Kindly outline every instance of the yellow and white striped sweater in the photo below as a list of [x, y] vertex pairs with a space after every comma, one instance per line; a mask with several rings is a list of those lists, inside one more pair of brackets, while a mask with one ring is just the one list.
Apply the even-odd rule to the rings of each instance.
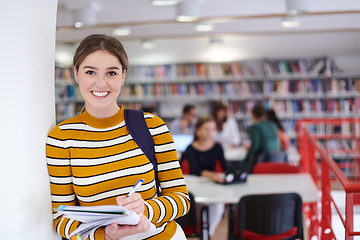
[[[176, 224], [173, 220], [187, 213], [190, 206], [187, 188], [180, 168], [172, 138], [167, 127], [161, 118], [150, 114], [144, 114], [145, 121], [153, 138], [155, 147], [155, 154], [158, 164], [158, 176], [163, 196], [157, 197], [153, 166], [133, 139], [126, 127], [124, 119], [124, 109], [120, 108], [117, 114], [111, 117], [103, 119], [98, 119], [92, 116], [86, 111], [57, 125], [48, 135], [46, 148], [47, 162], [50, 179], [53, 209], [61, 205], [74, 205], [77, 198], [81, 206], [108, 205], [116, 205], [116, 197], [128, 194], [134, 184], [140, 179], [145, 180], [139, 191], [145, 201], [145, 214], [157, 228], [155, 235], [146, 239], [167, 240], [172, 237], [176, 229]], [[54, 211], [54, 226], [57, 232], [65, 238], [82, 223], [65, 218], [60, 214]], [[88, 239], [103, 240], [105, 227], [100, 227]]]

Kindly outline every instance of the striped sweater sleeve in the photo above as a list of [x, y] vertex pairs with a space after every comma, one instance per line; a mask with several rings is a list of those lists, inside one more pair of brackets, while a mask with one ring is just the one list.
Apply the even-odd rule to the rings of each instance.
[[[54, 229], [63, 237], [69, 239], [69, 235], [80, 226], [81, 222], [66, 218], [61, 214], [54, 210], [61, 205], [66, 205], [71, 206], [76, 205], [76, 199], [73, 187], [73, 179], [70, 164], [70, 152], [65, 144], [65, 140], [62, 136], [61, 130], [56, 126], [48, 135], [46, 147], [47, 161], [48, 168], [50, 179], [50, 184], [52, 201]], [[90, 235], [86, 240], [104, 240], [104, 227], [97, 229], [93, 232]], [[76, 236], [70, 238], [74, 240]]]
[[149, 218], [151, 222], [160, 223], [168, 222], [184, 215], [188, 212], [190, 205], [188, 193], [187, 189], [179, 163], [172, 137], [166, 125], [159, 117], [152, 115], [145, 115], [147, 125], [154, 140], [155, 150], [155, 156], [158, 163], [158, 177], [162, 193], [160, 197], [154, 198], [147, 200], [145, 204], [147, 208], [145, 215]]

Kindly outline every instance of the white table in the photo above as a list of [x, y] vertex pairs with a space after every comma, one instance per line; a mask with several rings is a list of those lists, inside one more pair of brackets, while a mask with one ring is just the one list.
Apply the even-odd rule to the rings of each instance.
[[234, 215], [234, 210], [235, 206], [239, 201], [242, 196], [253, 194], [264, 194], [287, 193], [297, 193], [301, 196], [303, 203], [311, 203], [318, 202], [320, 199], [318, 189], [311, 177], [309, 173], [300, 173], [296, 174], [255, 174], [249, 175], [246, 183], [240, 183], [228, 185], [217, 184], [206, 178], [192, 175], [184, 175], [188, 190], [194, 195], [196, 203], [227, 203], [230, 205], [229, 222], [229, 234], [228, 239], [233, 239], [233, 235], [234, 231], [233, 227]]

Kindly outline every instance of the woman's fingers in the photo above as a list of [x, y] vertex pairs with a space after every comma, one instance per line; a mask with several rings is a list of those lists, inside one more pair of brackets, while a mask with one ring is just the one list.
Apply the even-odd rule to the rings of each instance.
[[150, 226], [150, 221], [143, 214], [139, 214], [140, 218], [140, 222], [136, 225], [118, 225], [115, 223], [109, 224], [111, 225], [106, 226], [105, 230], [105, 234], [112, 239], [118, 239], [126, 236], [133, 235], [133, 234], [146, 232], [149, 230]]
[[144, 201], [139, 193], [136, 193], [129, 197], [125, 197], [119, 196], [116, 200], [118, 205], [122, 206], [129, 210], [132, 210], [137, 213], [143, 213], [145, 208], [144, 205], [145, 201]]

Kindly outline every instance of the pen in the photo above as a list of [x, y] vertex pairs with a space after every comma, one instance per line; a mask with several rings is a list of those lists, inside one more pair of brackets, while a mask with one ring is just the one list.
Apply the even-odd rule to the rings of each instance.
[[139, 179], [135, 185], [134, 185], [132, 189], [126, 197], [127, 198], [134, 194], [142, 184], [144, 181], [144, 179], [140, 179], [140, 181]]

